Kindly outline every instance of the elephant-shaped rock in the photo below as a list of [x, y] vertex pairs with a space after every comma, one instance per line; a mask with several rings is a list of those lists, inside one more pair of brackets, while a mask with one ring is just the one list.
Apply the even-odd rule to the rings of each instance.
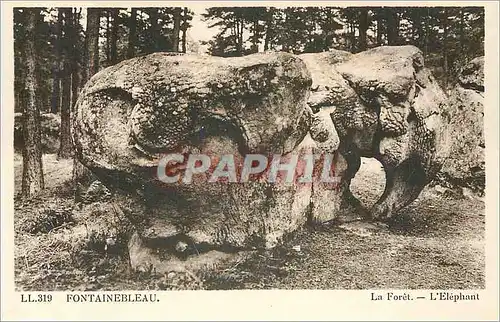
[[311, 96], [308, 101], [315, 114], [330, 113], [335, 128], [340, 138], [340, 151], [348, 164], [348, 169], [343, 177], [344, 199], [356, 207], [361, 205], [348, 189], [350, 182], [360, 167], [360, 157], [373, 157], [380, 161], [384, 168], [386, 176], [385, 191], [373, 208], [365, 215], [377, 220], [389, 219], [418, 197], [423, 188], [432, 180], [441, 167], [449, 152], [449, 115], [447, 109], [447, 97], [424, 64], [423, 55], [418, 48], [411, 46], [383, 46], [355, 54], [334, 51], [326, 53], [300, 55], [311, 72], [313, 81]]
[[[237, 58], [157, 53], [131, 59], [110, 67], [94, 75], [84, 88], [77, 102], [73, 135], [78, 159], [116, 194], [135, 230], [130, 236], [129, 249], [132, 267], [164, 271], [176, 266], [182, 267], [229, 258], [236, 251], [275, 246], [287, 235], [308, 222], [317, 223], [358, 220], [363, 216], [378, 220], [390, 218], [415, 199], [440, 168], [449, 149], [446, 96], [423, 64], [423, 55], [417, 48], [410, 46], [382, 47], [355, 54], [339, 51], [312, 54], [260, 53]], [[385, 191], [372, 210], [366, 213], [349, 188], [351, 180], [359, 169], [361, 156], [378, 158], [387, 173]], [[260, 155], [260, 160], [251, 159], [250, 167], [264, 164], [262, 173], [244, 177], [246, 159]], [[215, 172], [226, 173], [226, 177], [213, 180]], [[234, 179], [228, 172], [236, 167]], [[160, 247], [162, 256], [154, 251]], [[193, 168], [208, 170], [193, 172]]]

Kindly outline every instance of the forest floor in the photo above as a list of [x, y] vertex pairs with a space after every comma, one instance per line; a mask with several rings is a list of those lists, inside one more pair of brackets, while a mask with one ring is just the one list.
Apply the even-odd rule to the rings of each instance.
[[[439, 186], [426, 188], [417, 200], [408, 207], [386, 229], [358, 222], [338, 226], [306, 227], [298, 231], [285, 244], [268, 251], [257, 251], [237, 262], [225, 267], [220, 267], [202, 276], [171, 274], [164, 276], [135, 273], [129, 270], [125, 259], [119, 256], [109, 257], [94, 251], [75, 258], [75, 239], [67, 236], [78, 234], [72, 223], [80, 219], [69, 216], [74, 203], [70, 185], [72, 162], [68, 160], [59, 160], [53, 155], [44, 155], [44, 165], [46, 189], [41, 196], [27, 202], [15, 198], [15, 256], [16, 288], [22, 290], [126, 290], [199, 289], [375, 289], [385, 288], [416, 289], [452, 289], [485, 288], [485, 252], [484, 245], [485, 215], [484, 201], [474, 195], [457, 193]], [[366, 205], [371, 206], [383, 190], [383, 172], [379, 163], [371, 159], [363, 159], [361, 168], [352, 184], [353, 193]], [[21, 185], [22, 159], [15, 156], [15, 185], [17, 193]], [[41, 217], [39, 211], [45, 209]]]

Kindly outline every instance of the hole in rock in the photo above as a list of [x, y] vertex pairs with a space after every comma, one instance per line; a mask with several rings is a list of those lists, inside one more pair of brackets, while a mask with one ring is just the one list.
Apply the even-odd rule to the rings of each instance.
[[385, 186], [385, 173], [382, 164], [374, 158], [361, 158], [361, 166], [353, 179], [352, 179], [350, 187], [352, 194], [361, 201], [362, 205], [368, 209], [370, 209], [383, 193]]

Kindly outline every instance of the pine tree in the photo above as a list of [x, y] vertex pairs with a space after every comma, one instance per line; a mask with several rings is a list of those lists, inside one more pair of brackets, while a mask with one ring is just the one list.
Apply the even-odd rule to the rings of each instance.
[[119, 9], [117, 8], [112, 8], [111, 10], [110, 8], [111, 24], [110, 37], [108, 41], [110, 42], [110, 64], [113, 65], [117, 63], [118, 61], [117, 44], [118, 38], [118, 34], [119, 22], [118, 17]]
[[51, 112], [55, 114], [59, 112], [60, 106], [60, 86], [61, 68], [60, 63], [61, 59], [62, 37], [62, 26], [63, 20], [62, 11], [58, 9], [58, 14], [57, 19], [55, 24], [56, 36], [54, 47], [54, 54], [55, 58], [53, 62], [53, 84], [51, 104]]
[[[85, 68], [83, 74], [83, 82], [87, 82], [99, 69], [99, 38], [101, 9], [97, 8], [87, 8], [87, 20], [85, 44], [85, 59], [84, 64]], [[91, 179], [91, 172], [78, 160], [78, 156], [75, 152], [73, 160], [73, 181], [75, 188], [80, 187], [80, 184], [88, 184]], [[74, 192], [78, 192], [77, 188]]]
[[359, 9], [359, 51], [365, 51], [367, 48], [367, 32], [369, 25], [369, 21], [368, 8], [364, 7]]
[[99, 39], [100, 19], [101, 9], [97, 8], [87, 8], [87, 20], [85, 46], [85, 66], [84, 81], [86, 81], [96, 73], [98, 72], [99, 68]]
[[72, 8], [58, 8], [63, 12], [64, 20], [63, 37], [62, 41], [63, 47], [63, 55], [62, 88], [61, 116], [60, 139], [60, 147], [58, 153], [58, 158], [68, 158], [72, 156], [73, 146], [72, 148], [71, 131], [71, 88], [73, 41], [72, 37], [73, 35], [72, 31], [73, 27], [73, 17]]
[[137, 8], [132, 8], [129, 20], [129, 32], [128, 41], [127, 54], [127, 58], [133, 58], [135, 55], [135, 49], [137, 45]]
[[399, 25], [400, 23], [398, 13], [398, 9], [393, 7], [386, 7], [385, 9], [384, 7], [385, 13], [385, 15], [387, 19], [387, 41], [389, 46], [394, 46], [399, 44]]
[[173, 18], [174, 22], [173, 31], [173, 48], [172, 48], [174, 52], [179, 52], [179, 41], [180, 37], [181, 19], [181, 15], [182, 9], [179, 7], [175, 7], [177, 8], [174, 8]]
[[21, 103], [23, 107], [23, 136], [24, 140], [23, 157], [22, 196], [26, 198], [30, 197], [34, 195], [44, 188], [44, 183], [42, 161], [41, 138], [40, 113], [40, 107], [36, 105], [37, 86], [38, 88], [36, 73], [37, 50], [35, 45], [37, 21], [39, 20], [40, 12], [40, 8], [25, 8], [24, 10], [26, 17], [25, 32], [25, 36], [23, 40], [23, 47], [22, 60], [25, 71], [23, 76], [24, 84]]
[[182, 22], [181, 26], [182, 34], [182, 52], [186, 54], [187, 48], [187, 31], [190, 27], [190, 21], [192, 20], [193, 16], [193, 12], [191, 11], [186, 7], [183, 8]]

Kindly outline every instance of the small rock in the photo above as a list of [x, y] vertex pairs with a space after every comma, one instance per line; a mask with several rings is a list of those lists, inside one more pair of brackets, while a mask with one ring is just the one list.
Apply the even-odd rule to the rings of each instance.
[[475, 199], [476, 197], [473, 192], [469, 189], [464, 187], [463, 189], [462, 187], [462, 193], [464, 197], [471, 199]]
[[448, 189], [440, 185], [437, 185], [433, 188], [439, 193], [443, 193]]
[[113, 246], [116, 244], [116, 238], [114, 237], [109, 237], [107, 238], [106, 239], [106, 245]]
[[188, 244], [184, 242], [180, 241], [176, 244], [175, 249], [178, 252], [183, 252], [188, 248]]
[[131, 89], [132, 95], [132, 97], [135, 97], [143, 93], [143, 90], [139, 87], [134, 87]]

